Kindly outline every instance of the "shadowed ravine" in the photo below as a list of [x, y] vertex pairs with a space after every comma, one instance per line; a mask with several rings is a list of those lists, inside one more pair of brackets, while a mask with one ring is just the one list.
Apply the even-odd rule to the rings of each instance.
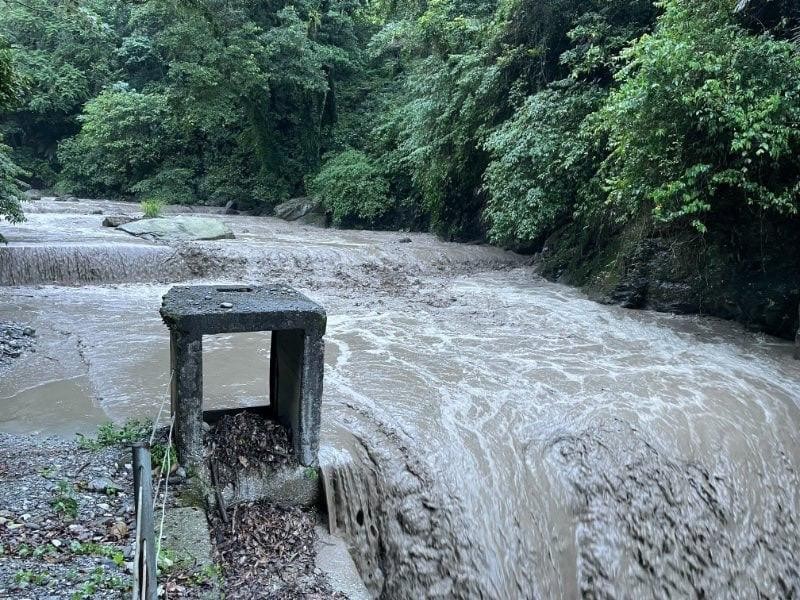
[[[522, 258], [492, 248], [439, 243], [429, 236], [413, 235], [411, 244], [398, 244], [399, 234], [318, 230], [267, 219], [225, 217], [238, 239], [165, 248], [99, 227], [102, 216], [86, 214], [99, 207], [109, 213], [125, 208], [109, 202], [65, 206], [40, 202], [24, 227], [2, 227], [11, 244], [0, 252], [1, 282], [21, 285], [0, 288], [0, 321], [20, 321], [37, 328], [37, 352], [2, 367], [0, 428], [6, 431], [68, 434], [90, 430], [102, 420], [157, 413], [168, 383], [168, 335], [158, 315], [161, 296], [175, 280], [288, 282], [324, 305], [328, 312], [322, 461], [334, 523], [352, 544], [354, 558], [371, 590], [386, 597], [572, 598], [580, 594], [601, 598], [790, 596], [800, 594], [798, 468], [800, 464], [800, 363], [791, 359], [791, 345], [717, 320], [628, 311], [592, 303], [575, 290], [543, 281]], [[264, 394], [267, 350], [263, 335], [219, 336], [208, 342], [206, 394], [211, 406], [258, 402]], [[120, 257], [101, 268], [92, 266], [97, 254]]]

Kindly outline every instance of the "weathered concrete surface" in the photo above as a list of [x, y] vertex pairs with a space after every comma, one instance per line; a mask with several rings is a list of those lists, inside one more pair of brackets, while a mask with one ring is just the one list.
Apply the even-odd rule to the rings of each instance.
[[161, 218], [143, 219], [120, 225], [118, 229], [132, 235], [146, 239], [165, 242], [199, 240], [209, 240], [232, 239], [234, 236], [231, 230], [225, 223], [218, 219], [192, 216], [171, 216]]
[[[297, 466], [274, 469], [266, 468], [262, 469], [242, 468], [235, 473], [235, 481], [229, 483], [221, 490], [226, 506], [232, 506], [243, 502], [264, 501], [283, 506], [299, 506], [309, 508], [317, 505], [321, 494], [321, 480], [315, 468]], [[209, 504], [215, 504], [215, 500], [212, 496]]]
[[326, 324], [326, 314], [323, 308], [287, 286], [273, 285], [260, 287], [200, 286], [172, 288], [163, 299], [161, 315], [171, 332], [172, 385], [171, 389], [177, 451], [183, 465], [199, 465], [202, 461], [202, 415], [203, 393], [202, 370], [202, 336], [223, 333], [273, 331], [270, 357], [270, 394], [269, 413], [290, 430], [295, 455], [302, 466], [317, 466], [318, 458], [321, 401], [324, 364], [324, 335]]
[[[164, 535], [161, 547], [171, 551], [178, 566], [190, 567], [192, 571], [205, 579], [213, 587], [201, 595], [202, 600], [214, 600], [222, 598], [219, 582], [213, 557], [213, 552], [206, 514], [202, 509], [194, 507], [168, 509], [164, 515]], [[161, 520], [158, 514], [156, 522]]]
[[203, 395], [202, 350], [202, 335], [198, 333], [185, 333], [181, 334], [171, 329], [170, 353], [171, 361], [171, 410], [174, 417], [174, 431], [179, 460], [186, 466], [197, 466], [203, 462], [202, 445], [202, 415]]
[[350, 554], [346, 543], [340, 538], [330, 534], [324, 527], [316, 526], [316, 531], [318, 538], [315, 548], [316, 552], [316, 565], [325, 575], [334, 591], [343, 593], [350, 600], [371, 600], [371, 596], [361, 578]]
[[167, 325], [182, 332], [209, 335], [224, 333], [267, 331], [279, 331], [301, 329], [320, 336], [324, 333], [327, 321], [325, 310], [319, 305], [300, 293], [285, 285], [253, 286], [203, 286], [174, 286], [163, 299], [161, 315]]

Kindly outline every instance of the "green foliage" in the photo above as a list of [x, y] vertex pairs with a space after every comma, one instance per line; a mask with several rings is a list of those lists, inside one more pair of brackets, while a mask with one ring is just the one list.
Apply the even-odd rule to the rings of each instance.
[[618, 74], [620, 85], [597, 117], [597, 129], [608, 135], [611, 151], [601, 171], [607, 182], [609, 207], [618, 219], [624, 219], [645, 207], [652, 210], [658, 222], [691, 222], [698, 231], [705, 232], [710, 213], [725, 211], [744, 211], [748, 207], [780, 214], [793, 214], [797, 211], [800, 179], [800, 55], [792, 43], [775, 40], [767, 34], [750, 35], [732, 18], [733, 2], [728, 0], [709, 0], [699, 3], [686, 0], [668, 0], [656, 31], [644, 37], [623, 55], [630, 63]]
[[341, 226], [376, 226], [392, 208], [392, 203], [388, 193], [388, 183], [381, 171], [365, 153], [355, 150], [345, 150], [327, 161], [321, 171], [313, 180], [310, 187], [313, 194], [321, 199], [331, 213], [334, 224]]
[[118, 425], [112, 422], [99, 425], [96, 438], [89, 438], [82, 434], [78, 434], [78, 443], [81, 448], [89, 450], [95, 450], [107, 447], [144, 441], [149, 438], [152, 430], [152, 421], [148, 420], [128, 420], [123, 425]]
[[32, 167], [36, 160], [44, 160], [57, 170], [56, 148], [59, 141], [77, 130], [75, 116], [85, 102], [100, 92], [103, 86], [113, 81], [118, 72], [114, 61], [117, 32], [110, 25], [123, 3], [113, 0], [86, 0], [74, 1], [28, 0], [21, 2], [3, 0], [0, 12], [0, 32], [11, 44], [15, 68], [25, 84], [16, 107], [4, 124], [5, 137], [13, 148], [21, 148], [27, 156], [26, 168]]
[[145, 198], [157, 196], [162, 199], [168, 204], [192, 204], [196, 202], [196, 196], [193, 183], [195, 175], [193, 169], [176, 167], [166, 167], [157, 172], [152, 176], [130, 187], [132, 192]]
[[[26, 173], [11, 159], [11, 148], [3, 143], [3, 139], [0, 135], [0, 218], [4, 218], [11, 223], [19, 222], [23, 217], [20, 202], [22, 195], [20, 180]], [[5, 40], [0, 36], [0, 113], [10, 109], [20, 100], [22, 81], [14, 69], [12, 62], [12, 54]], [[4, 238], [0, 234], [0, 242], [4, 242]]]
[[145, 218], [156, 218], [161, 216], [164, 204], [159, 198], [151, 198], [141, 202], [141, 207]]
[[177, 453], [174, 445], [170, 444], [168, 447], [164, 444], [160, 443], [154, 443], [151, 449], [151, 462], [154, 469], [162, 470], [166, 470], [168, 464], [171, 468], [172, 467], [178, 464]]
[[90, 574], [88, 578], [81, 585], [79, 589], [70, 596], [71, 600], [82, 600], [95, 597], [98, 592], [106, 590], [109, 591], [121, 591], [130, 589], [130, 582], [120, 576], [107, 573], [103, 566], [97, 566]]
[[77, 517], [78, 509], [77, 501], [74, 496], [74, 491], [71, 484], [66, 481], [60, 481], [57, 485], [53, 499], [51, 501], [51, 506], [57, 514], [73, 519]]
[[486, 188], [489, 195], [486, 216], [491, 226], [490, 237], [494, 242], [511, 247], [529, 246], [542, 239], [558, 225], [571, 218], [579, 198], [585, 198], [589, 195], [593, 175], [598, 163], [595, 138], [585, 132], [584, 121], [601, 103], [605, 95], [597, 86], [563, 82], [528, 98], [517, 112], [488, 138], [486, 146], [494, 156], [485, 173]]
[[37, 586], [46, 586], [50, 580], [49, 576], [45, 573], [41, 573], [30, 570], [20, 570], [15, 573], [14, 577], [14, 581], [18, 584], [24, 583], [25, 584]]
[[162, 163], [164, 157], [170, 155], [178, 143], [174, 136], [174, 122], [167, 105], [167, 99], [163, 94], [134, 92], [126, 89], [108, 89], [87, 103], [80, 118], [82, 126], [79, 134], [61, 144], [59, 157], [64, 167], [62, 175], [71, 185], [73, 190], [82, 194], [104, 194], [123, 195], [131, 193], [134, 185], [142, 180]]
[[116, 566], [123, 566], [125, 560], [123, 551], [119, 548], [108, 544], [101, 544], [94, 542], [82, 542], [74, 540], [69, 544], [69, 549], [74, 555], [81, 556], [96, 556], [110, 559]]
[[182, 204], [235, 202], [260, 209], [308, 191], [323, 199], [338, 226], [428, 226], [447, 239], [488, 239], [508, 247], [533, 250], [566, 224], [596, 240], [595, 230], [614, 231], [633, 222], [703, 232], [725, 219], [795, 218], [800, 190], [800, 59], [793, 32], [799, 19], [788, 2], [690, 0], [438, 0], [422, 3], [341, 0], [276, 3], [265, 0], [187, 0], [128, 3], [118, 0], [1, 2], [0, 32], [12, 45], [0, 47], [0, 109], [8, 115], [1, 130], [9, 146], [0, 145], [0, 214], [19, 219], [20, 178], [60, 186], [86, 195], [131, 197]]

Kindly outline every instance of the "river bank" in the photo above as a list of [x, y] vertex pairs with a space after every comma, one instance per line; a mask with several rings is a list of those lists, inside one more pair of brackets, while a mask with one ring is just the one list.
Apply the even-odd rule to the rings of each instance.
[[[146, 433], [137, 422], [120, 427], [104, 426], [99, 438], [82, 438], [76, 441], [0, 434], [0, 566], [0, 597], [36, 600], [121, 598], [130, 594], [133, 578], [135, 516], [133, 506], [131, 453], [127, 441]], [[189, 507], [190, 488], [186, 476], [179, 468], [172, 474], [159, 570], [160, 594], [173, 599], [258, 598], [289, 598], [342, 599], [348, 596], [333, 589], [337, 584], [356, 591], [352, 598], [363, 597], [338, 564], [329, 557], [318, 558], [319, 551], [330, 554], [337, 543], [325, 534], [317, 512], [273, 505], [248, 503], [234, 510], [231, 524], [212, 514], [209, 527], [204, 526], [205, 514]], [[163, 489], [156, 499], [159, 508], [163, 500]]]
[[[179, 265], [177, 280], [195, 283], [284, 282], [319, 302], [328, 312], [320, 461], [327, 483], [332, 525], [345, 540], [371, 594], [392, 597], [574, 597], [580, 593], [654, 598], [664, 586], [675, 596], [690, 594], [697, 584], [711, 597], [743, 591], [775, 596], [792, 577], [793, 557], [800, 553], [800, 503], [794, 483], [800, 468], [800, 365], [792, 359], [792, 344], [717, 319], [628, 310], [596, 303], [575, 289], [545, 281], [524, 258], [489, 247], [443, 243], [430, 236], [384, 232], [323, 230], [266, 218], [218, 215], [237, 236], [232, 240], [161, 245], [156, 253], [133, 248], [128, 235], [108, 231], [93, 210], [129, 210], [130, 204], [71, 203], [69, 214], [43, 202], [25, 225], [3, 228], [22, 284], [0, 288], [0, 320], [36, 328], [36, 353], [24, 353], [0, 381], [1, 429], [9, 432], [71, 435], [107, 420], [154, 415], [168, 391], [169, 338], [157, 311]], [[263, 403], [268, 340], [258, 335], [216, 336], [204, 341], [205, 393], [210, 409]], [[110, 254], [121, 257], [114, 269], [87, 268]]]

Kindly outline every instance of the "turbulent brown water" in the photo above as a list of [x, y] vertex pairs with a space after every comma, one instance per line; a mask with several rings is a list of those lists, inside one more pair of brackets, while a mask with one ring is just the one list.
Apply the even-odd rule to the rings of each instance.
[[[268, 219], [225, 217], [238, 239], [167, 247], [142, 243], [119, 232], [102, 230], [96, 208], [111, 213], [130, 209], [114, 203], [59, 204], [39, 202], [24, 227], [1, 227], [11, 243], [0, 255], [0, 283], [15, 284], [0, 289], [0, 321], [19, 321], [37, 328], [37, 350], [2, 370], [0, 430], [46, 434], [91, 430], [99, 421], [157, 413], [168, 383], [168, 339], [157, 310], [170, 280], [287, 281], [323, 304], [329, 312], [321, 457], [334, 523], [351, 544], [352, 553], [371, 591], [387, 598], [536, 598], [791, 597], [800, 594], [798, 468], [800, 464], [800, 362], [791, 360], [791, 345], [716, 320], [627, 311], [590, 302], [577, 291], [544, 281], [519, 257], [491, 248], [440, 243], [425, 235], [413, 235], [411, 244], [399, 244], [400, 234], [319, 230]], [[207, 339], [206, 392], [210, 405], [252, 404], [263, 400], [267, 345], [260, 334]]]

